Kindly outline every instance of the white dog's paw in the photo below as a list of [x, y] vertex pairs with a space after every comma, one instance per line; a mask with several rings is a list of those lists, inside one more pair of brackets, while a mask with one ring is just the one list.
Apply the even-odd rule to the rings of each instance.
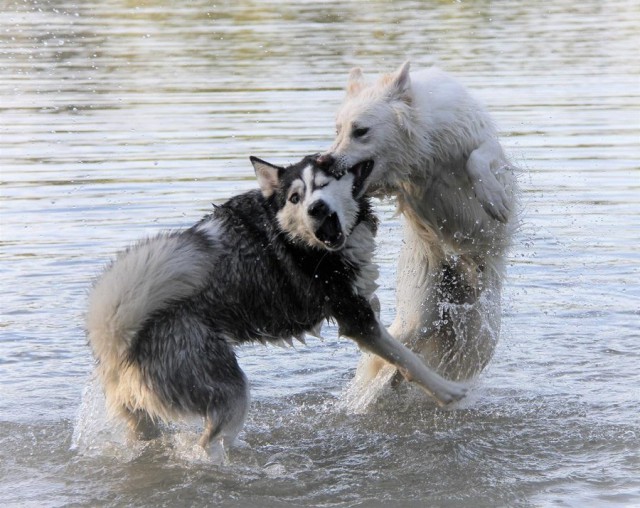
[[493, 181], [489, 183], [484, 180], [478, 180], [474, 182], [473, 187], [474, 192], [481, 204], [484, 210], [493, 218], [503, 223], [507, 221], [511, 212], [507, 195], [499, 181], [491, 175]]
[[497, 178], [491, 168], [503, 165], [502, 152], [499, 144], [495, 141], [489, 141], [484, 143], [470, 154], [466, 164], [466, 169], [471, 181], [474, 192], [485, 212], [498, 221], [507, 222], [511, 212], [510, 201], [503, 183]]

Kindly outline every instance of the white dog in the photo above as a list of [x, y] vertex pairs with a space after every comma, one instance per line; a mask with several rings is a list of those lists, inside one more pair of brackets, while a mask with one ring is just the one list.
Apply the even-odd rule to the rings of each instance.
[[[398, 266], [397, 315], [389, 330], [395, 337], [421, 354], [427, 363], [446, 377], [457, 380], [469, 379], [480, 372], [491, 358], [499, 336], [501, 291], [506, 253], [516, 224], [516, 180], [513, 166], [508, 162], [498, 141], [495, 127], [485, 109], [454, 79], [436, 68], [410, 74], [408, 61], [395, 73], [382, 76], [375, 84], [365, 84], [360, 68], [351, 70], [345, 100], [337, 115], [337, 136], [331, 150], [320, 157], [320, 163], [343, 170], [363, 161], [372, 161], [374, 165], [368, 190], [370, 194], [396, 196], [399, 212], [403, 214], [404, 239]], [[395, 378], [395, 368], [368, 354], [362, 361], [348, 395], [352, 404], [363, 407], [372, 402], [380, 391], [370, 386], [386, 386]]]

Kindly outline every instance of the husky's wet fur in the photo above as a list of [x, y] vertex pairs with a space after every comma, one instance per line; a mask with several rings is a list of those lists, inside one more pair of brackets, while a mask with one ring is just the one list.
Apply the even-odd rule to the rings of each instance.
[[272, 342], [303, 337], [305, 332], [316, 330], [327, 317], [336, 319], [340, 333], [355, 340], [362, 348], [382, 357], [443, 404], [459, 399], [466, 391], [459, 385], [440, 378], [381, 327], [369, 302], [376, 287], [377, 268], [372, 262], [377, 221], [366, 198], [362, 197], [364, 184], [372, 168], [369, 162], [359, 163], [339, 172], [319, 168], [315, 156], [309, 156], [286, 169], [252, 158], [260, 189], [231, 198], [188, 230], [164, 233], [142, 241], [119, 254], [94, 285], [90, 293], [86, 327], [109, 410], [125, 419], [132, 431], [142, 437], [159, 420], [168, 421], [183, 415], [202, 415], [206, 424], [199, 442], [205, 450], [213, 439], [228, 447], [242, 427], [249, 404], [248, 382], [237, 361], [234, 346], [251, 341]]

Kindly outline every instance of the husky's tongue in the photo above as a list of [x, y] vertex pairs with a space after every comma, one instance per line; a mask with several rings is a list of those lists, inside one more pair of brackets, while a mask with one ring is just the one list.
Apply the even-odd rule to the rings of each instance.
[[322, 242], [328, 249], [333, 250], [339, 249], [343, 245], [345, 240], [337, 213], [334, 212], [326, 217], [315, 232], [316, 238]]

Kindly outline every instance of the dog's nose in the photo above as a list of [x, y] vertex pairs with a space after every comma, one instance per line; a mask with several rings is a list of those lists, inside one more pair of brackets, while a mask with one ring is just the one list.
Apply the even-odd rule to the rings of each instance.
[[318, 200], [313, 203], [308, 209], [308, 214], [312, 217], [316, 219], [321, 220], [328, 216], [330, 212], [328, 205], [322, 200]]
[[316, 160], [317, 163], [319, 167], [325, 169], [329, 168], [334, 164], [335, 160], [333, 156], [329, 153], [327, 153], [319, 156]]

